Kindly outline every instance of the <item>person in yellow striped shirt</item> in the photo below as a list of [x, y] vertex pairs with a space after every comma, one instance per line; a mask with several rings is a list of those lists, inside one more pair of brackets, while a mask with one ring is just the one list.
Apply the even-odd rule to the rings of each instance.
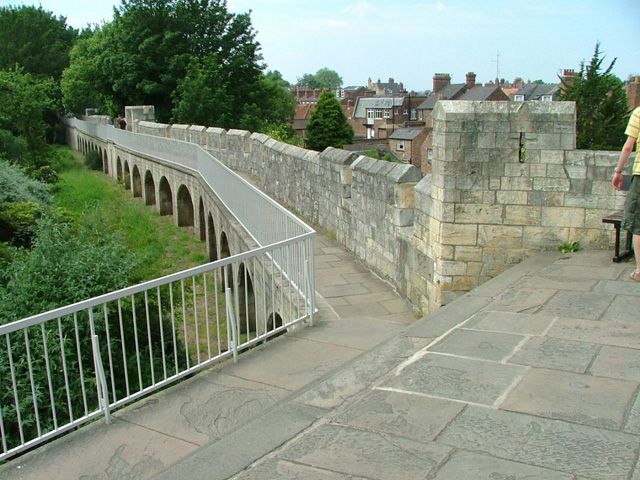
[[613, 182], [613, 187], [618, 191], [622, 189], [623, 181], [622, 171], [636, 145], [636, 155], [632, 170], [632, 180], [625, 204], [622, 228], [629, 231], [633, 234], [633, 246], [636, 263], [636, 269], [631, 275], [632, 280], [640, 283], [640, 156], [638, 153], [640, 149], [640, 107], [636, 107], [632, 113], [625, 131], [627, 139], [621, 151], [617, 166], [614, 171]]

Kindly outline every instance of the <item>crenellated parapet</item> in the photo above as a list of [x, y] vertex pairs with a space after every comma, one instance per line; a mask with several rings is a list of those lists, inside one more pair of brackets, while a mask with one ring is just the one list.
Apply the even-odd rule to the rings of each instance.
[[621, 208], [625, 195], [614, 191], [610, 182], [618, 153], [575, 150], [575, 104], [571, 102], [487, 102], [439, 101], [434, 109], [432, 174], [425, 176], [413, 165], [391, 163], [332, 148], [317, 152], [279, 142], [263, 134], [209, 127], [136, 123], [136, 132], [166, 136], [199, 144], [233, 170], [250, 174], [265, 192], [336, 239], [383, 278], [392, 283], [416, 308], [426, 312], [448, 303], [537, 252], [554, 249], [565, 243], [579, 241], [584, 248], [609, 248], [613, 241], [612, 231], [600, 222], [603, 216]]

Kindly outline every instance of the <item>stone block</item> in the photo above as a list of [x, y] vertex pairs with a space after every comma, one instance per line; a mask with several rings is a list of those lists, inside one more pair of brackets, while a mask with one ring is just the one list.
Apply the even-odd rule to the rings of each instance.
[[477, 225], [473, 224], [443, 223], [440, 226], [440, 243], [447, 245], [453, 245], [457, 246], [462, 245], [473, 246], [477, 245]]
[[585, 224], [585, 208], [575, 208], [549, 207], [542, 210], [542, 214], [541, 225], [551, 227], [567, 227], [584, 228]]
[[478, 262], [482, 260], [482, 247], [476, 246], [457, 246], [449, 248], [455, 248], [453, 259], [460, 261], [469, 262]]
[[512, 205], [526, 205], [528, 201], [528, 196], [527, 192], [521, 191], [497, 191], [496, 194], [496, 202], [501, 204]]
[[511, 177], [505, 176], [501, 178], [500, 188], [504, 190], [520, 190], [529, 191], [533, 189], [533, 185], [534, 179], [522, 177]]
[[464, 204], [457, 204], [455, 207], [455, 222], [465, 224], [473, 223], [474, 224], [482, 223], [487, 224], [501, 224], [503, 220], [504, 210], [504, 206], [500, 205], [486, 205]]
[[509, 225], [539, 225], [542, 217], [542, 211], [543, 207], [539, 206], [513, 205], [505, 205], [505, 213], [504, 224]]
[[480, 225], [478, 228], [478, 246], [499, 246], [502, 248], [508, 248], [521, 247], [522, 243], [523, 227], [519, 226], [506, 226]]

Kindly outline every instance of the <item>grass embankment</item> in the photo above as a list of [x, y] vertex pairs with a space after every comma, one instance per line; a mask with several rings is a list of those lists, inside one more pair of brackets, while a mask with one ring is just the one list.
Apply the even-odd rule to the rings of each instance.
[[206, 244], [196, 238], [193, 227], [176, 227], [171, 216], [161, 216], [139, 198], [134, 198], [130, 190], [126, 190], [123, 184], [100, 172], [90, 170], [84, 166], [82, 155], [67, 147], [60, 147], [58, 153], [58, 164], [54, 167], [59, 173], [60, 180], [54, 197], [57, 206], [76, 213], [83, 213], [88, 208], [94, 208], [105, 221], [105, 231], [118, 232], [122, 237], [126, 245], [140, 260], [135, 276], [137, 281], [145, 281], [189, 268], [207, 262]]

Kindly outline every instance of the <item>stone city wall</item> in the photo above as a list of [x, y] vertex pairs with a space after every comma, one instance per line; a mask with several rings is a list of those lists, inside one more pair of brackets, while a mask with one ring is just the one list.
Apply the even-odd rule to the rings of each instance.
[[613, 191], [610, 181], [618, 156], [616, 152], [575, 151], [575, 105], [570, 102], [487, 102], [439, 101], [434, 110], [432, 174], [423, 177], [417, 167], [377, 160], [346, 151], [329, 148], [320, 153], [278, 142], [262, 134], [198, 126], [172, 125], [136, 122], [135, 131], [198, 143], [233, 170], [252, 174], [268, 194], [332, 236], [398, 289], [417, 309], [427, 312], [451, 301], [538, 251], [552, 250], [565, 243], [579, 241], [584, 248], [611, 248], [613, 237], [611, 226], [601, 224], [602, 217], [622, 207], [625, 195]]

